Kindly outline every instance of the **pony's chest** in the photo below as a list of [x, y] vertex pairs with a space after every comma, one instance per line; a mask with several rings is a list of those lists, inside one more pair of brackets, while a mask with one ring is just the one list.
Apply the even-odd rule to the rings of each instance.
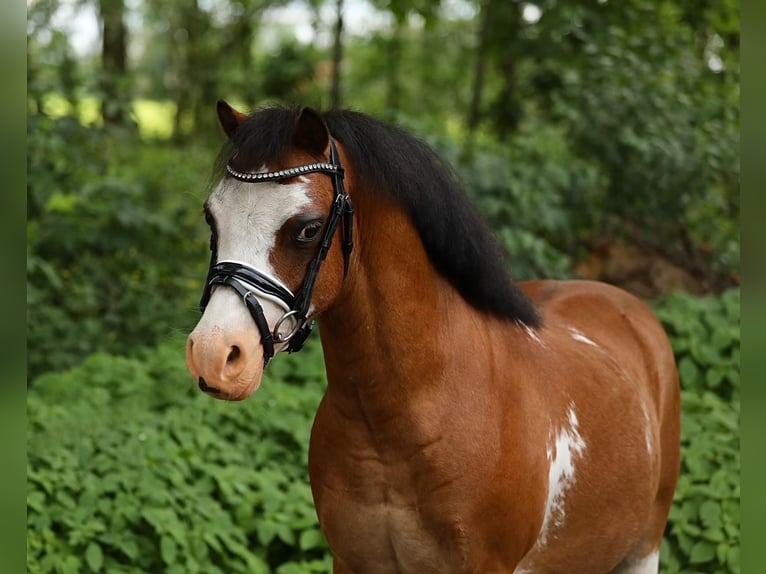
[[446, 524], [439, 524], [430, 519], [426, 510], [413, 503], [406, 502], [389, 493], [387, 499], [371, 502], [349, 497], [329, 497], [317, 506], [321, 524], [335, 555], [353, 572], [418, 574], [459, 572], [461, 566], [459, 531]]
[[369, 449], [357, 450], [350, 446], [347, 451], [353, 455], [314, 469], [311, 477], [318, 517], [336, 560], [340, 559], [351, 572], [398, 574], [448, 574], [462, 571], [464, 543], [462, 513], [456, 503], [460, 488], [459, 480], [449, 471], [424, 464], [442, 448], [435, 443], [428, 453], [420, 452], [405, 462], [388, 460]]

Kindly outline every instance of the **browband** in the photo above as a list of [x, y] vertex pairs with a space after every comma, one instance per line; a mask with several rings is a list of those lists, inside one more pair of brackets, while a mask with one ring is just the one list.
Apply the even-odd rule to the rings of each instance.
[[323, 173], [343, 175], [343, 169], [338, 165], [334, 165], [330, 163], [315, 163], [286, 169], [273, 172], [240, 172], [234, 169], [227, 163], [226, 168], [228, 173], [236, 179], [246, 182], [265, 182], [286, 179], [306, 174], [319, 172]]

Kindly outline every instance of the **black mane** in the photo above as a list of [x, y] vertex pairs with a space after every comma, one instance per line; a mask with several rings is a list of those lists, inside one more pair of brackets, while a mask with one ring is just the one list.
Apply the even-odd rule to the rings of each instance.
[[[366, 192], [384, 193], [399, 203], [411, 217], [434, 268], [454, 286], [468, 302], [477, 309], [534, 327], [539, 325], [539, 317], [531, 302], [511, 279], [503, 251], [460, 185], [452, 169], [428, 145], [399, 128], [385, 124], [359, 112], [340, 110], [321, 113], [332, 135], [343, 147], [356, 173], [362, 173]], [[219, 169], [235, 156], [235, 168], [246, 170], [277, 161], [290, 147], [292, 131], [300, 112], [298, 108], [271, 107], [255, 111], [234, 133], [232, 141], [221, 152], [218, 163]]]

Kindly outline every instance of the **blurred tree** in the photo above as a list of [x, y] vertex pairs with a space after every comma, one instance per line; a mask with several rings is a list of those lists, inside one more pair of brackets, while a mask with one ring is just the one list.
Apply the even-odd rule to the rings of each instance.
[[[716, 30], [726, 21], [731, 29], [731, 3], [722, 3], [703, 11], [705, 24], [695, 21], [699, 29], [692, 28], [687, 15], [688, 3], [667, 1], [653, 4], [627, 0], [618, 4], [570, 3], [565, 9], [554, 3], [541, 19], [537, 54], [545, 71], [558, 76], [550, 107], [542, 111], [553, 121], [567, 126], [568, 134], [581, 155], [599, 162], [609, 182], [601, 202], [593, 206], [593, 234], [622, 237], [671, 258], [694, 274], [708, 288], [715, 288], [719, 271], [738, 267], [738, 231], [730, 228], [715, 230], [711, 211], [728, 220], [738, 217], [738, 84], [738, 45], [718, 46], [718, 53], [711, 53], [710, 43], [721, 37]], [[707, 40], [699, 41], [700, 30], [707, 30]]]
[[[519, 62], [524, 54], [523, 38], [520, 33], [523, 22], [521, 10], [525, 4], [515, 1], [484, 0], [480, 5], [477, 32], [472, 94], [467, 116], [467, 125], [470, 132], [474, 132], [483, 118], [492, 126], [492, 130], [500, 141], [505, 141], [511, 132], [516, 129], [521, 118], [521, 107], [517, 73]], [[498, 87], [488, 103], [482, 104], [486, 98], [485, 84], [489, 65], [496, 72]]]
[[374, 5], [380, 9], [387, 11], [392, 17], [392, 25], [390, 31], [388, 31], [385, 52], [384, 74], [386, 82], [386, 106], [389, 117], [394, 117], [401, 106], [402, 90], [402, 69], [409, 18], [414, 15], [419, 16], [427, 23], [431, 23], [438, 16], [441, 0], [374, 0]]
[[477, 45], [473, 76], [472, 94], [467, 119], [467, 126], [470, 132], [473, 132], [478, 126], [480, 118], [480, 106], [483, 94], [486, 70], [487, 58], [487, 54], [489, 47], [489, 39], [492, 22], [493, 10], [496, 0], [484, 0], [481, 6], [479, 19], [480, 23], [477, 35]]
[[67, 34], [53, 26], [53, 18], [60, 5], [59, 0], [39, 0], [30, 4], [28, 8], [27, 53], [27, 79], [28, 97], [33, 105], [33, 109], [38, 112], [44, 112], [44, 95], [52, 91], [60, 91], [69, 104], [70, 113], [77, 115], [80, 103], [78, 91], [82, 82], [79, 63], [72, 50], [70, 40]]
[[262, 98], [266, 98], [291, 103], [302, 103], [311, 104], [317, 97], [313, 90], [314, 86], [313, 81], [317, 59], [316, 51], [310, 46], [299, 43], [291, 38], [283, 38], [277, 47], [270, 53], [268, 58], [263, 59], [258, 66]]
[[[219, 80], [225, 84], [227, 91], [232, 89], [247, 102], [255, 102], [264, 97], [260, 91], [262, 79], [259, 67], [260, 63], [255, 56], [257, 39], [265, 12], [270, 8], [275, 8], [286, 4], [287, 0], [227, 0], [221, 4], [217, 17], [221, 20], [221, 15], [227, 15], [224, 19], [220, 50], [215, 54], [217, 67], [220, 71]], [[322, 0], [309, 0], [318, 4]]]
[[330, 96], [330, 108], [340, 108], [342, 100], [341, 95], [341, 74], [343, 54], [343, 0], [335, 0], [336, 13], [336, 20], [334, 30], [333, 51], [333, 55], [332, 59], [333, 63]]
[[130, 122], [130, 109], [131, 95], [129, 89], [130, 80], [127, 71], [128, 34], [125, 19], [125, 5], [124, 0], [98, 0], [97, 7], [101, 22], [102, 42], [101, 63], [102, 67], [99, 84], [101, 105], [101, 115], [105, 124], [112, 125], [127, 126]]

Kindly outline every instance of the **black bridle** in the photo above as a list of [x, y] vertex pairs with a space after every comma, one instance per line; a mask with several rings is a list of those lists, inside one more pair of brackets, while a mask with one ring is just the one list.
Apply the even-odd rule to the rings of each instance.
[[[204, 312], [215, 286], [226, 285], [233, 288], [243, 299], [260, 333], [263, 347], [264, 369], [273, 358], [275, 344], [288, 343], [286, 350], [291, 353], [300, 350], [313, 328], [313, 321], [309, 322], [307, 318], [314, 286], [320, 267], [330, 249], [335, 232], [342, 220], [342, 248], [344, 259], [344, 278], [348, 271], [350, 255], [353, 248], [353, 204], [343, 185], [344, 173], [335, 143], [330, 139], [330, 162], [313, 163], [272, 172], [238, 172], [227, 163], [227, 172], [237, 180], [249, 183], [257, 183], [287, 179], [311, 173], [325, 173], [332, 177], [334, 196], [332, 207], [326, 221], [318, 250], [309, 264], [302, 284], [295, 295], [277, 279], [242, 262], [232, 261], [217, 262], [216, 237], [214, 229], [211, 236], [211, 260], [207, 279], [200, 303], [200, 311]], [[273, 301], [286, 311], [271, 330], [256, 294]], [[279, 329], [288, 318], [295, 324], [287, 334], [280, 333]]]

